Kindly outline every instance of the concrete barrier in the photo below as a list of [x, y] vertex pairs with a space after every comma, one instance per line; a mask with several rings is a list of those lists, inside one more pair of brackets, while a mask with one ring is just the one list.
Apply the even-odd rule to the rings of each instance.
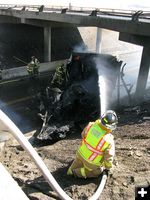
[[[2, 80], [5, 80], [18, 78], [28, 76], [27, 67], [28, 66], [24, 66], [20, 67], [14, 68], [3, 70], [2, 73]], [[39, 72], [41, 73], [49, 71], [51, 71], [55, 70], [55, 68], [59, 65], [64, 63], [65, 65], [66, 61], [67, 60], [61, 60], [57, 61], [44, 63], [40, 63], [40, 65]]]
[[0, 164], [0, 200], [29, 200], [29, 199], [21, 189], [18, 185], [17, 182], [13, 179], [9, 173], [1, 163]]

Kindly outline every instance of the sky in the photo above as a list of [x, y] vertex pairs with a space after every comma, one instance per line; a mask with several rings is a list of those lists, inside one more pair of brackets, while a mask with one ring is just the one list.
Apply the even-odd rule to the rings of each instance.
[[127, 9], [131, 9], [136, 7], [137, 8], [145, 8], [145, 9], [149, 7], [150, 9], [150, 1], [148, 0], [1, 0], [0, 3], [1, 4], [18, 4], [35, 5], [45, 5], [68, 6], [70, 2], [72, 6], [83, 7], [106, 8], [114, 8]]

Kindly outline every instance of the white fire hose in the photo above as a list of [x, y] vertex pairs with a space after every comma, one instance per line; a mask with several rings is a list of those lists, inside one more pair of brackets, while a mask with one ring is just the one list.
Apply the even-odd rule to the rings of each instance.
[[[44, 177], [53, 190], [57, 192], [59, 196], [62, 200], [71, 200], [73, 199], [69, 197], [59, 185], [50, 172], [41, 158], [30, 143], [29, 143], [27, 139], [23, 134], [17, 127], [8, 117], [1, 109], [0, 112], [0, 121], [1, 121], [13, 132], [11, 132], [12, 134], [19, 143], [29, 154], [34, 161], [37, 166], [42, 173]], [[104, 172], [102, 176], [101, 182], [93, 196], [88, 199], [90, 200], [97, 200], [99, 197], [105, 185], [107, 178], [107, 174]]]

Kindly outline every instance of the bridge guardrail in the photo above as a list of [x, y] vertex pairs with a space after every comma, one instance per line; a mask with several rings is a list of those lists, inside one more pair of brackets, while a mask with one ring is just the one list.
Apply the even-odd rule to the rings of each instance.
[[[109, 8], [105, 8], [87, 7], [82, 7], [72, 6], [70, 2], [68, 6], [64, 6], [48, 5], [35, 5], [17, 4], [0, 4], [0, 9], [18, 9], [22, 10], [22, 8], [26, 8], [26, 10], [31, 11], [39, 11], [40, 7], [43, 6], [43, 12], [54, 11], [59, 11], [59, 13], [62, 9], [66, 9], [66, 12], [71, 12], [88, 13], [90, 14], [93, 10], [97, 11], [97, 13], [107, 15], [124, 16], [131, 16], [137, 12], [137, 10], [133, 9], [125, 10], [127, 9], [121, 9]], [[141, 15], [142, 17], [146, 16], [150, 16], [150, 8], [148, 8], [144, 10], [139, 10], [142, 11]]]

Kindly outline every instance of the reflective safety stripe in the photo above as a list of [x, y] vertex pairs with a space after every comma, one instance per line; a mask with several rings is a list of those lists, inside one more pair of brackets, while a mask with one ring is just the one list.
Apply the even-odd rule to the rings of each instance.
[[[104, 136], [100, 141], [97, 146], [97, 151], [101, 153], [102, 154], [99, 154], [95, 151], [93, 151], [93, 152], [89, 158], [87, 158], [91, 161], [95, 159], [98, 155], [102, 155], [103, 154], [102, 151], [101, 151], [106, 142], [104, 138], [106, 137]], [[92, 150], [91, 149], [91, 151], [92, 151]]]
[[102, 155], [102, 152], [99, 151], [95, 149], [85, 142], [86, 147], [93, 152], [95, 152], [97, 154]]
[[85, 138], [87, 136], [88, 132], [92, 125], [92, 124], [89, 123], [87, 126], [86, 130], [85, 131]]
[[80, 168], [81, 175], [85, 178], [86, 178], [85, 168]]
[[96, 148], [98, 149], [96, 150], [100, 150], [103, 146], [105, 143], [104, 137], [103, 137], [98, 144]]
[[[82, 142], [80, 146], [78, 151], [82, 157], [88, 161], [89, 161], [96, 164], [96, 165], [100, 165], [102, 160], [103, 156], [105, 150], [109, 144], [110, 143], [106, 141], [108, 141], [107, 138], [108, 137], [107, 133], [111, 132], [102, 128], [96, 121], [93, 125], [92, 123], [90, 127], [88, 123], [88, 125], [86, 129], [85, 130], [84, 135], [86, 132], [85, 138], [82, 139]], [[106, 135], [107, 137], [105, 137]]]
[[92, 153], [90, 157], [88, 159], [91, 161], [95, 159], [97, 155], [96, 153]]

